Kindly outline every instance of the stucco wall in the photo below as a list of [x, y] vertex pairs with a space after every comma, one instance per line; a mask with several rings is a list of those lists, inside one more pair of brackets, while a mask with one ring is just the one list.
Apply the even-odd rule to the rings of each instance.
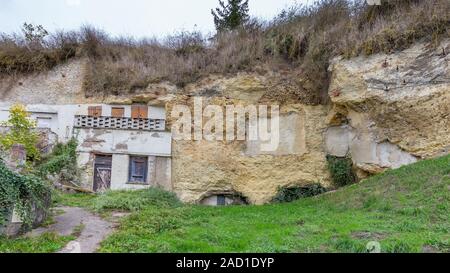
[[[143, 189], [151, 187], [160, 187], [170, 191], [172, 190], [171, 175], [171, 159], [168, 157], [152, 156], [148, 156], [147, 182], [145, 184], [129, 183], [129, 169], [130, 155], [126, 154], [111, 154], [112, 158], [111, 175], [111, 190], [132, 190]], [[91, 152], [78, 152], [78, 165], [81, 170], [82, 179], [84, 188], [93, 190], [95, 153]]]
[[81, 152], [95, 152], [109, 154], [121, 154], [144, 155], [152, 155], [171, 156], [171, 132], [156, 132], [148, 131], [128, 130], [106, 129], [86, 129], [76, 128], [74, 132], [79, 144], [78, 150]]

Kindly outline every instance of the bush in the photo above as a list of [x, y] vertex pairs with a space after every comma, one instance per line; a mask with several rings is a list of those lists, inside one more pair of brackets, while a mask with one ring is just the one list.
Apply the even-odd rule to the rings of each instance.
[[7, 122], [1, 123], [0, 125], [4, 126], [8, 126], [9, 130], [4, 134], [0, 135], [0, 148], [6, 151], [10, 149], [13, 145], [18, 144], [22, 144], [25, 148], [27, 159], [30, 161], [38, 160], [40, 157], [40, 153], [37, 146], [39, 139], [38, 135], [36, 131], [34, 131], [35, 127], [35, 123], [30, 119], [28, 114], [24, 106], [19, 104], [11, 106], [10, 112], [10, 116]]
[[174, 193], [168, 192], [159, 188], [148, 188], [150, 189], [134, 191], [130, 190], [118, 191], [109, 191], [95, 199], [93, 205], [93, 209], [96, 211], [112, 210], [131, 211], [138, 211], [150, 206], [157, 207], [175, 207], [180, 205], [180, 202]]
[[36, 173], [41, 177], [45, 178], [49, 175], [59, 175], [62, 182], [68, 182], [72, 184], [78, 180], [79, 176], [79, 172], [77, 164], [77, 157], [76, 153], [77, 143], [76, 139], [72, 139], [66, 144], [58, 143], [53, 150], [51, 154], [45, 157], [42, 161], [37, 167]]
[[277, 195], [272, 199], [272, 202], [278, 203], [291, 202], [299, 199], [304, 198], [310, 197], [325, 193], [327, 191], [324, 187], [319, 184], [313, 184], [309, 185], [303, 186], [283, 187], [279, 187]]
[[[0, 76], [21, 73], [42, 72], [73, 58], [83, 57], [88, 59], [87, 72], [83, 81], [86, 96], [109, 94], [113, 95], [132, 93], [139, 89], [144, 89], [151, 83], [168, 81], [182, 87], [207, 75], [235, 73], [241, 71], [267, 72], [278, 71], [289, 71], [293, 78], [302, 80], [287, 79], [294, 82], [291, 88], [299, 91], [287, 95], [294, 100], [309, 104], [327, 103], [329, 99], [327, 93], [329, 78], [328, 67], [331, 59], [340, 55], [347, 57], [404, 49], [421, 40], [430, 41], [436, 46], [441, 39], [449, 36], [449, 16], [450, 2], [446, 0], [401, 0], [383, 1], [382, 6], [369, 6], [361, 1], [339, 0], [319, 0], [308, 6], [295, 6], [284, 11], [272, 21], [266, 22], [250, 19], [243, 26], [233, 30], [220, 32], [212, 37], [203, 37], [199, 32], [185, 32], [168, 38], [163, 42], [153, 39], [138, 40], [123, 38], [112, 38], [100, 30], [87, 26], [76, 32], [58, 33], [42, 39], [38, 34], [39, 46], [30, 47], [29, 42], [21, 35], [0, 35]], [[274, 93], [274, 98], [281, 101], [282, 97]]]
[[337, 187], [341, 187], [352, 184], [356, 182], [356, 176], [353, 171], [353, 164], [351, 159], [347, 157], [339, 157], [327, 155], [326, 160], [327, 158], [328, 168], [330, 172], [332, 180]]
[[45, 204], [48, 200], [51, 193], [51, 188], [45, 181], [33, 175], [23, 175], [17, 174], [8, 169], [0, 159], [0, 226], [5, 223], [5, 218], [11, 213], [13, 208], [17, 211], [21, 219], [24, 223], [25, 227], [28, 227], [32, 225], [34, 220], [33, 209], [34, 208], [46, 211]]

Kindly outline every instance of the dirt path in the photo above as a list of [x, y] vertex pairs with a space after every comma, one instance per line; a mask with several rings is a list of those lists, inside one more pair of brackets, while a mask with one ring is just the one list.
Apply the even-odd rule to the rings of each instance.
[[62, 213], [54, 217], [55, 223], [47, 227], [42, 227], [34, 230], [29, 234], [32, 236], [38, 236], [43, 233], [48, 232], [54, 232], [62, 236], [76, 235], [78, 238], [68, 243], [59, 253], [92, 253], [96, 251], [101, 241], [105, 239], [107, 235], [111, 234], [113, 232], [115, 224], [107, 221], [81, 208], [73, 207], [58, 207], [57, 210], [62, 210]]

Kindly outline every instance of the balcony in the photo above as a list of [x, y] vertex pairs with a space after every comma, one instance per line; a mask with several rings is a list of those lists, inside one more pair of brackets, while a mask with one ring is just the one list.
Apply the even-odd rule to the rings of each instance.
[[165, 119], [149, 119], [139, 118], [117, 117], [99, 117], [80, 115], [75, 116], [74, 127], [77, 128], [87, 128], [110, 129], [135, 130], [154, 131], [165, 131]]

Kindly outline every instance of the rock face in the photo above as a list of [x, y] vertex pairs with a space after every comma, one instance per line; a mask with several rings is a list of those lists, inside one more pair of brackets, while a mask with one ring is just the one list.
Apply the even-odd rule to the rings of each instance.
[[82, 86], [85, 68], [85, 63], [82, 59], [58, 66], [54, 69], [45, 73], [33, 74], [25, 77], [5, 79], [0, 78], [0, 102], [7, 102], [27, 104], [67, 104], [80, 102], [85, 100], [84, 92]]
[[288, 105], [281, 108], [280, 124], [281, 140], [278, 150], [271, 152], [261, 152], [253, 142], [251, 147], [249, 141], [218, 142], [214, 141], [173, 141], [172, 160], [172, 182], [175, 191], [184, 202], [197, 202], [213, 194], [226, 194], [239, 193], [248, 198], [249, 202], [259, 204], [267, 202], [276, 194], [278, 187], [284, 186], [301, 185], [316, 183], [321, 183], [326, 186], [330, 186], [330, 182], [325, 159], [326, 155], [323, 148], [323, 133], [326, 128], [325, 121], [327, 106]]
[[327, 121], [330, 127], [326, 132], [326, 145], [328, 153], [338, 156], [351, 156], [356, 166], [367, 173], [378, 173], [387, 168], [394, 168], [422, 159], [448, 154], [450, 147], [450, 71], [448, 67], [450, 56], [444, 52], [450, 52], [450, 41], [446, 40], [436, 49], [429, 49], [423, 44], [418, 44], [411, 48], [399, 53], [388, 55], [376, 55], [366, 58], [361, 57], [349, 60], [336, 59], [331, 67], [332, 77], [329, 93], [334, 107], [329, 113]]
[[[86, 97], [82, 88], [84, 65], [82, 60], [61, 66], [45, 75], [29, 76], [1, 94], [0, 103], [49, 104], [99, 103], [118, 104], [145, 103], [149, 105], [164, 105], [167, 111], [167, 130], [177, 119], [170, 116], [174, 105], [187, 105], [192, 110], [194, 97], [202, 97], [204, 105], [216, 105], [224, 108], [228, 105], [280, 105], [280, 141], [277, 149], [273, 151], [263, 151], [261, 142], [248, 140], [220, 141], [194, 140], [172, 140], [172, 188], [182, 201], [195, 203], [211, 196], [242, 194], [249, 202], [259, 204], [270, 201], [279, 187], [320, 183], [324, 186], [332, 186], [326, 160], [326, 154], [342, 157], [351, 157], [361, 178], [422, 159], [448, 154], [450, 147], [450, 75], [448, 64], [450, 57], [450, 41], [446, 40], [437, 48], [429, 48], [424, 44], [418, 44], [409, 49], [389, 55], [376, 55], [345, 60], [336, 58], [330, 67], [331, 80], [329, 90], [331, 101], [329, 105], [310, 105], [300, 87], [301, 73], [294, 71], [255, 73], [241, 73], [232, 76], [212, 75], [181, 88], [166, 82], [152, 84], [129, 95]], [[93, 158], [86, 155], [81, 161], [91, 162]]]

